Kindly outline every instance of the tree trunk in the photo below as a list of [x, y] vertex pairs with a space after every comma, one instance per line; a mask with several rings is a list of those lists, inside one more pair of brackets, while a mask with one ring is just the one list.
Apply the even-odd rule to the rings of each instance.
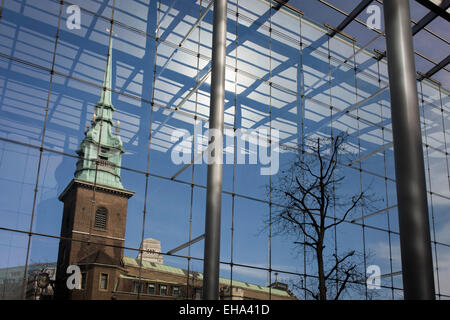
[[319, 244], [316, 251], [317, 257], [318, 272], [319, 282], [319, 287], [318, 285], [319, 293], [319, 299], [322, 300], [327, 300], [327, 290], [325, 282], [324, 266], [323, 255], [323, 249], [321, 245]]

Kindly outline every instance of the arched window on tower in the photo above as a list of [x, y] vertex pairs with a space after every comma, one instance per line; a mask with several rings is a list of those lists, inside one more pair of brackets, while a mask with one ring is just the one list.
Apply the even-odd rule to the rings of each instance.
[[96, 211], [95, 215], [94, 228], [104, 230], [106, 230], [107, 220], [108, 211], [107, 210], [105, 207], [99, 207]]

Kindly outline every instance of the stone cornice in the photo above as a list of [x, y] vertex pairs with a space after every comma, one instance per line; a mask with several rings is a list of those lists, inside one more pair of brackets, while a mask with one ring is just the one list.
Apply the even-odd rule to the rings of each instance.
[[[127, 198], [131, 198], [134, 194], [136, 192], [130, 190], [122, 189], [115, 188], [103, 185], [97, 184], [96, 183], [95, 188], [96, 190], [117, 195], [123, 197]], [[87, 189], [94, 189], [94, 184], [90, 182], [82, 180], [77, 179], [73, 179], [65, 189], [60, 195], [58, 198], [61, 202], [69, 191], [74, 187], [81, 187]]]

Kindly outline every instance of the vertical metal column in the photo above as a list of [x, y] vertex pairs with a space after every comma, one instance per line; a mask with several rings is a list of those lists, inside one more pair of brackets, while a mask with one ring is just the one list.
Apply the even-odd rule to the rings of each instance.
[[412, 34], [410, 20], [410, 10], [408, 0], [389, 0], [384, 2], [384, 13], [390, 89], [396, 180], [403, 280], [405, 299], [435, 299], [432, 258], [427, 203], [425, 176], [422, 145], [415, 66], [413, 52]]
[[[211, 90], [210, 97], [210, 109], [209, 128], [210, 130], [209, 145], [214, 141], [215, 150], [212, 152], [217, 153], [215, 158], [219, 160], [208, 165], [206, 205], [205, 233], [204, 264], [203, 295], [203, 299], [212, 300], [217, 300], [219, 292], [219, 275], [220, 241], [221, 209], [222, 189], [222, 167], [223, 157], [222, 153], [223, 141], [224, 108], [225, 88], [225, 74], [226, 40], [227, 4], [227, 0], [214, 0], [214, 15], [213, 28]], [[220, 135], [212, 135], [211, 128], [220, 133]]]

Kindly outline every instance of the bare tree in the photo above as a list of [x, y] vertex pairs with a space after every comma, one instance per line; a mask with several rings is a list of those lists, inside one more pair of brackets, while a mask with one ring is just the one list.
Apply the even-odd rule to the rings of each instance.
[[313, 281], [311, 286], [295, 284], [295, 287], [309, 293], [311, 297], [318, 300], [339, 299], [347, 289], [357, 282], [364, 283], [365, 273], [362, 267], [361, 254], [353, 249], [338, 255], [336, 252], [329, 254], [332, 250], [325, 251], [327, 234], [331, 230], [341, 224], [358, 208], [362, 206], [367, 206], [368, 200], [365, 192], [340, 196], [337, 192], [341, 183], [345, 178], [341, 173], [342, 166], [338, 164], [342, 161], [348, 163], [349, 153], [345, 148], [347, 135], [340, 134], [333, 138], [318, 138], [309, 141], [288, 170], [282, 172], [277, 183], [271, 186], [272, 198], [282, 205], [275, 213], [270, 221], [274, 234], [294, 236], [296, 246], [305, 246], [315, 259], [317, 270], [317, 278]]

